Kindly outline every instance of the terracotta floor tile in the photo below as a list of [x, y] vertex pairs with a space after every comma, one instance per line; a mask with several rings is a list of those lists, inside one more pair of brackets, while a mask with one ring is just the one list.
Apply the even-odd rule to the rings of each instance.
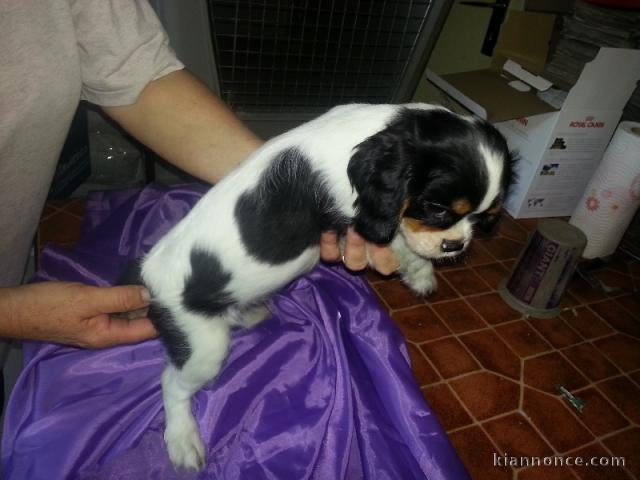
[[618, 250], [608, 259], [607, 264], [607, 269], [616, 271], [620, 273], [627, 274], [631, 273], [629, 266], [633, 261], [632, 257], [629, 256], [622, 252]]
[[519, 356], [524, 357], [550, 350], [552, 347], [524, 320], [517, 320], [517, 321], [496, 326], [495, 330], [512, 348]]
[[507, 376], [514, 379], [519, 380], [520, 376], [520, 360], [496, 333], [490, 330], [482, 330], [459, 337], [483, 366], [488, 369]]
[[526, 243], [528, 236], [528, 231], [516, 221], [508, 216], [503, 216], [500, 220], [497, 227], [497, 235], [505, 237], [524, 243]]
[[638, 278], [640, 278], [640, 262], [633, 262], [629, 264], [629, 270], [632, 276]]
[[640, 388], [625, 376], [622, 376], [606, 380], [597, 384], [597, 386], [612, 403], [633, 422], [640, 425], [640, 402], [637, 400], [640, 399]]
[[607, 295], [599, 290], [594, 289], [591, 285], [578, 275], [574, 275], [567, 287], [567, 291], [577, 298], [583, 303], [590, 303], [606, 299]]
[[424, 298], [430, 304], [453, 299], [460, 297], [456, 292], [441, 274], [437, 274], [438, 282], [438, 288], [436, 292]]
[[391, 280], [399, 278], [397, 274], [387, 275], [389, 276], [382, 275], [372, 268], [367, 268], [364, 274], [367, 281], [372, 284]]
[[494, 466], [494, 453], [497, 453], [496, 448], [491, 442], [485, 433], [476, 425], [454, 432], [449, 435], [451, 441], [473, 480], [508, 480], [512, 478], [513, 470], [509, 467], [502, 467]]
[[603, 379], [618, 375], [620, 372], [599, 350], [589, 343], [582, 343], [563, 350], [562, 353], [588, 378], [593, 381], [603, 380]]
[[572, 311], [563, 312], [561, 315], [565, 322], [575, 329], [583, 338], [590, 339], [600, 337], [609, 334], [613, 332], [612, 328], [597, 315], [588, 307], [583, 306], [575, 309], [575, 313]]
[[640, 456], [638, 452], [640, 452], [640, 428], [636, 427], [616, 434], [603, 440], [606, 447], [611, 451], [612, 455], [624, 457], [626, 467], [635, 477], [640, 479]]
[[434, 304], [433, 309], [453, 332], [460, 333], [487, 327], [487, 324], [481, 319], [479, 315], [475, 312], [462, 300], [455, 300], [448, 302]]
[[76, 242], [79, 238], [81, 230], [81, 220], [78, 218], [64, 211], [61, 210], [54, 213], [40, 223], [39, 232], [39, 239], [42, 247], [47, 243], [52, 242], [58, 244], [68, 244]]
[[600, 271], [594, 272], [594, 276], [599, 280], [607, 287], [613, 288], [617, 288], [625, 290], [629, 290], [632, 284], [631, 275], [608, 269], [605, 269]]
[[84, 213], [85, 205], [85, 199], [83, 198], [70, 199], [64, 206], [63, 209], [68, 212], [82, 219]]
[[432, 362], [441, 375], [445, 379], [473, 371], [478, 369], [479, 365], [456, 338], [447, 338], [428, 343], [421, 346], [422, 350]]
[[514, 267], [517, 262], [517, 259], [513, 259], [509, 260], [506, 260], [501, 262], [509, 272], [512, 272]]
[[578, 417], [595, 436], [601, 436], [614, 431], [619, 430], [630, 424], [595, 388], [591, 387], [590, 388], [576, 392], [575, 395], [584, 401], [585, 405], [582, 411], [578, 413]]
[[425, 386], [440, 381], [440, 377], [417, 346], [409, 343], [407, 346], [411, 361], [412, 369], [417, 382], [421, 386]]
[[46, 201], [46, 205], [50, 206], [56, 209], [64, 209], [67, 204], [69, 203], [69, 199], [49, 199]]
[[[625, 469], [621, 467], [584, 465], [582, 466], [573, 466], [571, 467], [581, 480], [630, 480], [631, 478]], [[601, 444], [595, 443], [572, 452], [570, 456], [581, 457], [587, 461], [595, 457], [601, 458], [610, 456]]]
[[460, 295], [464, 296], [488, 292], [492, 289], [477, 275], [473, 269], [469, 268], [446, 271], [441, 273]]
[[570, 308], [577, 307], [582, 304], [579, 300], [570, 293], [566, 291], [565, 291], [562, 296], [561, 298], [560, 307], [564, 309], [565, 308]]
[[537, 466], [524, 469], [518, 472], [517, 480], [577, 480], [578, 478], [570, 468], [559, 466]]
[[427, 401], [436, 413], [439, 420], [445, 430], [450, 430], [462, 427], [473, 423], [473, 420], [464, 409], [460, 403], [455, 397], [448, 385], [445, 382], [422, 389], [423, 393]]
[[496, 259], [500, 261], [517, 258], [522, 251], [525, 245], [525, 242], [519, 242], [505, 238], [493, 238], [495, 239], [478, 240], [483, 247]]
[[519, 407], [520, 391], [520, 386], [516, 383], [489, 372], [483, 371], [449, 381], [451, 386], [475, 418], [480, 421], [514, 410]]
[[552, 394], [557, 394], [556, 385], [561, 385], [571, 392], [589, 384], [588, 380], [565, 359], [557, 352], [552, 352], [537, 357], [525, 359], [524, 364], [524, 381], [526, 385], [537, 388]]
[[533, 231], [537, 228], [538, 220], [539, 219], [532, 218], [529, 218], [525, 219], [514, 219], [514, 221], [528, 232], [532, 232]]
[[560, 316], [546, 319], [531, 318], [529, 322], [547, 341], [557, 348], [561, 348], [582, 342], [582, 338], [570, 327], [569, 327]]
[[615, 301], [620, 304], [630, 313], [637, 319], [640, 318], [640, 297], [637, 295], [625, 295], [627, 296], [617, 297]]
[[557, 451], [564, 452], [577, 448], [593, 440], [593, 436], [573, 415], [558, 397], [554, 397], [525, 387], [524, 393], [523, 410], [526, 415]]
[[523, 317], [522, 314], [508, 306], [496, 292], [468, 298], [467, 300], [471, 305], [483, 318], [487, 322], [494, 325]]
[[612, 299], [607, 301], [591, 304], [590, 307], [594, 311], [614, 328], [622, 333], [626, 333], [640, 339], [640, 318], [633, 315], [629, 312], [619, 303]]
[[389, 308], [393, 310], [417, 305], [424, 304], [424, 300], [410, 291], [408, 287], [398, 279], [396, 279], [374, 284], [373, 287], [385, 301]]
[[599, 349], [615, 364], [625, 372], [629, 372], [640, 369], [640, 340], [631, 338], [624, 335], [618, 334], [593, 341], [592, 343]]
[[470, 246], [468, 250], [466, 258], [464, 262], [465, 266], [476, 266], [491, 263], [497, 261], [486, 249], [479, 241], [473, 241]]
[[436, 315], [431, 308], [425, 305], [422, 305], [404, 310], [396, 311], [392, 313], [392, 317], [403, 333], [407, 340], [418, 343], [436, 339], [445, 336], [452, 334]]
[[55, 213], [59, 211], [59, 208], [47, 202], [43, 208], [43, 210], [40, 217], [40, 221], [41, 221], [49, 217]]
[[553, 451], [545, 441], [535, 430], [527, 420], [519, 413], [515, 413], [510, 415], [496, 419], [488, 421], [483, 424], [484, 429], [498, 446], [501, 453], [510, 456], [531, 456], [540, 457], [552, 455]]
[[475, 271], [493, 290], [497, 290], [500, 282], [504, 279], [508, 277], [509, 271], [503, 264], [499, 263], [491, 263], [489, 264], [473, 267]]

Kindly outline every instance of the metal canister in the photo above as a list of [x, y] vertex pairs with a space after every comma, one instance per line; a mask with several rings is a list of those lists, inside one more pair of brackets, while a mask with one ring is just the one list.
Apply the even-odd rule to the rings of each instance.
[[559, 314], [561, 298], [569, 281], [574, 273], [588, 240], [580, 229], [563, 221], [555, 219], [545, 219], [538, 222], [537, 228], [513, 269], [509, 277], [500, 282], [498, 291], [508, 305], [528, 316], [539, 318], [549, 318]]

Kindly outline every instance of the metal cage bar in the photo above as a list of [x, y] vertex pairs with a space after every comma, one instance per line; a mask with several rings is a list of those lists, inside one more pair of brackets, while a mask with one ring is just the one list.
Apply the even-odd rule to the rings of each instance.
[[427, 0], [302, 0], [208, 0], [221, 97], [238, 112], [253, 113], [311, 113], [324, 110], [338, 103], [359, 102], [380, 103], [394, 101], [406, 97], [407, 73], [423, 61], [425, 29], [439, 30], [440, 10], [449, 10], [439, 5], [450, 3]]

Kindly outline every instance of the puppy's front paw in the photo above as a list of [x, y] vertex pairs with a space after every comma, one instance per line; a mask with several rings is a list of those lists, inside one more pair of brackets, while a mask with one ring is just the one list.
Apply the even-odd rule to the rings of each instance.
[[164, 437], [171, 462], [176, 469], [181, 469], [201, 470], [205, 464], [205, 459], [204, 446], [200, 438], [196, 424], [188, 421], [183, 424], [172, 428], [168, 427], [165, 431]]
[[426, 268], [404, 277], [404, 280], [413, 292], [421, 296], [425, 296], [435, 292], [438, 286], [438, 282], [435, 274], [432, 268]]

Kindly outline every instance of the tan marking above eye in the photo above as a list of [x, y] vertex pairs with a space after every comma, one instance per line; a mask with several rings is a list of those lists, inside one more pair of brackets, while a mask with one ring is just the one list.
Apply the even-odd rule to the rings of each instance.
[[462, 216], [467, 214], [471, 212], [472, 208], [470, 201], [466, 198], [463, 197], [456, 200], [452, 203], [452, 210], [457, 214]]
[[443, 231], [443, 229], [426, 225], [419, 220], [414, 218], [408, 217], [404, 217], [403, 221], [406, 228], [413, 233], [421, 233], [438, 232]]

